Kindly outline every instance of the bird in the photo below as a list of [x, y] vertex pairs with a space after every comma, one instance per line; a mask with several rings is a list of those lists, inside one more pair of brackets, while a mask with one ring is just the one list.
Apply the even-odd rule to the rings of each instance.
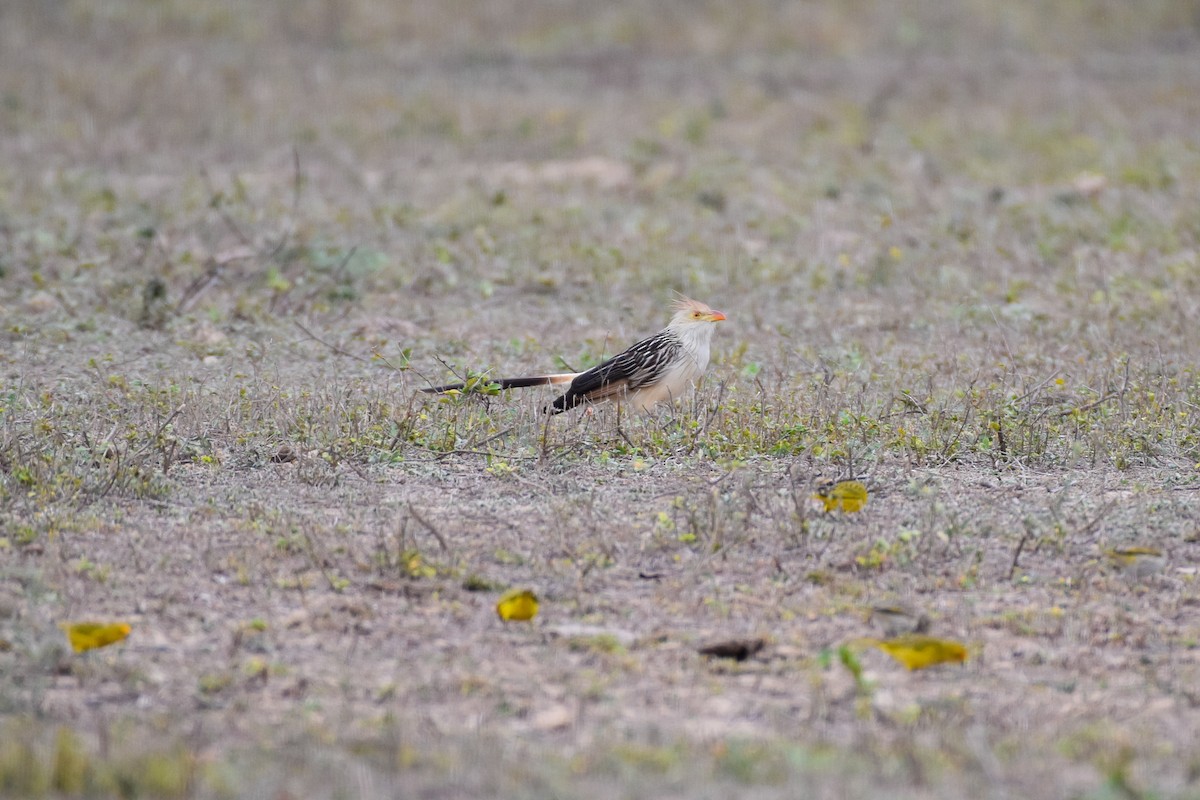
[[[637, 342], [611, 358], [583, 372], [497, 379], [488, 383], [503, 390], [536, 386], [568, 384], [565, 392], [543, 409], [548, 414], [558, 414], [584, 404], [612, 402], [620, 408], [626, 405], [639, 412], [647, 412], [660, 403], [675, 403], [706, 370], [710, 356], [710, 343], [715, 330], [714, 323], [727, 320], [725, 314], [695, 300], [680, 297], [674, 304], [674, 313], [668, 325], [661, 331]], [[461, 382], [422, 389], [427, 393], [442, 393], [462, 389], [467, 385]]]

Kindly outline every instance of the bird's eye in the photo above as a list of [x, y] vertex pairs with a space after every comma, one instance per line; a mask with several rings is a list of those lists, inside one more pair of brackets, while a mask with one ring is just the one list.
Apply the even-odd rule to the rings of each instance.
[[702, 315], [699, 311], [694, 311], [692, 315], [693, 317], [694, 318], [699, 319]]

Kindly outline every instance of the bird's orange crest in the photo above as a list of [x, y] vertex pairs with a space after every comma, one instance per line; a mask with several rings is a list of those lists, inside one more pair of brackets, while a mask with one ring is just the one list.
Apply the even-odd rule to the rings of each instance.
[[687, 297], [680, 294], [673, 302], [673, 307], [676, 312], [683, 311], [687, 312], [698, 311], [704, 314], [712, 314], [713, 310], [709, 306], [702, 302]]

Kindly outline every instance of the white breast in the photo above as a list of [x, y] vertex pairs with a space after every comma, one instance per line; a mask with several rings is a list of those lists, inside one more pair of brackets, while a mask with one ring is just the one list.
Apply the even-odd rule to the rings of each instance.
[[692, 389], [696, 380], [704, 373], [709, 361], [712, 326], [706, 325], [701, 327], [700, 336], [683, 336], [683, 349], [679, 362], [663, 375], [661, 379], [653, 385], [630, 392], [622, 401], [638, 411], [647, 412], [660, 403], [675, 403]]

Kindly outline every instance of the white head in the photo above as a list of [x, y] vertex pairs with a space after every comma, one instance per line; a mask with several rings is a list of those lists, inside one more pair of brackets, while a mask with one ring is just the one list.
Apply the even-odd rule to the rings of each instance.
[[715, 323], [726, 320], [726, 316], [701, 302], [681, 297], [675, 303], [675, 313], [668, 327], [672, 331], [679, 337], [697, 375], [703, 372], [709, 361], [710, 343], [715, 330]]
[[705, 323], [713, 323], [726, 320], [726, 316], [721, 312], [712, 309], [704, 303], [681, 296], [674, 304], [675, 312], [668, 326], [681, 332], [696, 325], [708, 330], [711, 337], [712, 328]]

